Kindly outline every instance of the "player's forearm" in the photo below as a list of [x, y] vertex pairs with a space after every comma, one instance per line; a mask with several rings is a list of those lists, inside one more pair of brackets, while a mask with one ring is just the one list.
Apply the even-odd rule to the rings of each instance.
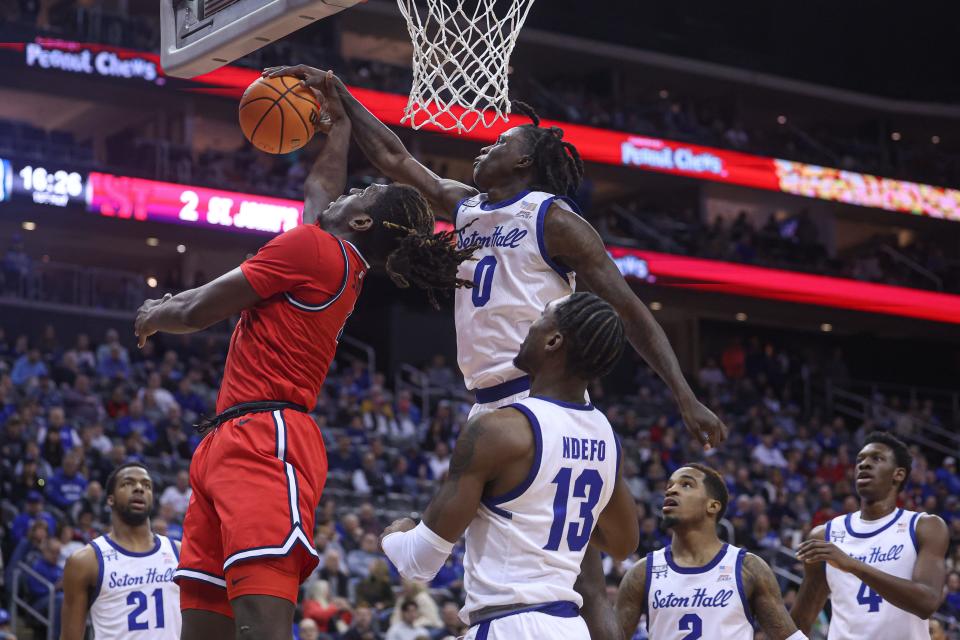
[[186, 334], [200, 331], [215, 323], [216, 319], [206, 319], [196, 303], [198, 289], [190, 289], [174, 296], [164, 303], [153, 308], [150, 312], [149, 324], [155, 331], [176, 334]]
[[889, 603], [896, 607], [909, 612], [925, 620], [932, 616], [936, 611], [942, 601], [942, 595], [925, 584], [893, 576], [865, 563], [858, 561], [849, 572], [861, 580]]
[[336, 86], [346, 113], [352, 124], [353, 138], [364, 154], [375, 167], [392, 179], [398, 179], [394, 172], [409, 153], [397, 135], [359, 102], [341, 81], [337, 80]]
[[321, 149], [304, 184], [305, 200], [303, 219], [304, 224], [311, 224], [315, 222], [319, 213], [345, 190], [347, 178], [347, 157], [352, 126], [348, 118], [335, 123], [330, 131], [321, 142]]
[[681, 407], [686, 403], [697, 400], [684, 376], [675, 353], [664, 331], [648, 309], [639, 299], [630, 301], [626, 310], [618, 310], [624, 318], [628, 340], [633, 347], [664, 382], [668, 386]]

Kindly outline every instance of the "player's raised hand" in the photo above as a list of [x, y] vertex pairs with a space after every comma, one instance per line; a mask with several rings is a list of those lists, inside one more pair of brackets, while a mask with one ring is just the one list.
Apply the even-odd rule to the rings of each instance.
[[681, 416], [689, 432], [708, 450], [716, 447], [726, 440], [728, 432], [726, 425], [708, 408], [697, 400], [694, 399], [688, 403], [680, 407]]
[[138, 339], [138, 347], [141, 348], [145, 345], [147, 338], [157, 332], [157, 328], [153, 327], [150, 321], [151, 311], [172, 298], [172, 293], [167, 293], [160, 299], [151, 299], [145, 300], [138, 310], [135, 322], [135, 335]]

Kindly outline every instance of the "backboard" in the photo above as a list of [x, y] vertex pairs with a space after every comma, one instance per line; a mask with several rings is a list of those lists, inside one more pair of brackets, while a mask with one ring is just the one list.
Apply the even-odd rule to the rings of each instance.
[[160, 0], [161, 12], [161, 65], [168, 75], [184, 78], [191, 78], [207, 73], [248, 54], [301, 28], [360, 3], [365, 0]]

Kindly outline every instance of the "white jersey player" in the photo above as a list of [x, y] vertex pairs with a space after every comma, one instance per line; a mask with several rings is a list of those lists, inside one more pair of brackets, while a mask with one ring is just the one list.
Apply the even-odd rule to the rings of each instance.
[[876, 432], [868, 436], [857, 458], [856, 490], [860, 498], [860, 510], [834, 519], [811, 532], [811, 539], [801, 545], [797, 556], [805, 562], [805, 576], [791, 615], [802, 629], [809, 629], [829, 598], [833, 607], [827, 640], [851, 640], [863, 638], [895, 638], [899, 640], [930, 640], [927, 620], [941, 603], [946, 571], [944, 559], [949, 541], [947, 526], [939, 516], [921, 514], [896, 507], [897, 497], [910, 472], [913, 460], [905, 444], [888, 433]]
[[549, 302], [571, 294], [575, 289], [575, 274], [551, 259], [545, 251], [544, 224], [547, 212], [552, 205], [574, 213], [577, 207], [570, 201], [542, 191], [523, 191], [505, 202], [491, 203], [485, 193], [464, 200], [456, 210], [454, 222], [458, 229], [457, 249], [474, 249], [474, 260], [461, 263], [457, 277], [473, 282], [473, 288], [455, 292], [455, 314], [457, 330], [458, 361], [467, 388], [475, 391], [477, 403], [470, 415], [508, 405], [529, 395], [530, 379], [512, 362], [529, 328]]
[[624, 637], [628, 640], [634, 636], [642, 615], [646, 614], [649, 637], [658, 640], [695, 640], [710, 638], [729, 640], [753, 640], [755, 622], [770, 640], [798, 640], [807, 638], [797, 628], [785, 610], [778, 585], [770, 568], [758, 557], [734, 546], [722, 542], [717, 536], [716, 523], [723, 516], [729, 497], [723, 479], [715, 470], [700, 464], [688, 464], [674, 472], [667, 483], [663, 510], [665, 526], [672, 529], [672, 543], [665, 548], [650, 553], [626, 574], [621, 584], [616, 607]]
[[147, 469], [136, 462], [118, 468], [111, 473], [106, 485], [107, 501], [112, 510], [110, 532], [95, 539], [68, 559], [64, 576], [64, 600], [62, 612], [62, 640], [80, 640], [84, 638], [88, 610], [96, 640], [179, 640], [181, 628], [179, 588], [172, 580], [179, 558], [179, 544], [165, 536], [155, 535], [151, 530], [149, 516], [153, 507], [153, 486]]
[[583, 599], [574, 588], [588, 542], [621, 560], [637, 547], [639, 532], [635, 505], [620, 474], [620, 446], [609, 422], [601, 412], [583, 400], [588, 381], [609, 371], [619, 357], [624, 341], [622, 324], [611, 306], [593, 294], [577, 293], [550, 303], [540, 318], [532, 324], [516, 358], [517, 367], [531, 376], [531, 396], [500, 410], [480, 414], [472, 418], [458, 440], [448, 474], [418, 525], [407, 519], [397, 521], [383, 532], [382, 547], [404, 577], [429, 581], [443, 565], [454, 544], [466, 530], [465, 578], [466, 603], [460, 616], [470, 627], [466, 640], [516, 640], [554, 638], [589, 640], [590, 634], [579, 612]]

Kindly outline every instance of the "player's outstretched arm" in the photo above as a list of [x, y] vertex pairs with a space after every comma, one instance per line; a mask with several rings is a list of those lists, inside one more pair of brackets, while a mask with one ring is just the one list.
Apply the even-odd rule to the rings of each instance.
[[260, 302], [261, 298], [254, 290], [239, 267], [202, 286], [174, 295], [168, 293], [163, 298], [145, 301], [138, 310], [135, 325], [135, 334], [138, 338], [138, 344], [141, 348], [150, 336], [158, 332], [182, 334], [200, 331], [239, 312]]
[[[799, 629], [805, 633], [810, 633], [814, 623], [826, 604], [830, 593], [823, 563], [804, 564], [804, 576], [795, 601], [790, 613], [791, 617]], [[825, 537], [825, 526], [817, 526], [810, 532], [809, 540], [823, 541]]]
[[[350, 120], [346, 117], [341, 100], [336, 93], [324, 97], [323, 117], [328, 118], [328, 132], [320, 141], [320, 151], [304, 184], [305, 199], [303, 213], [303, 224], [311, 224], [315, 222], [322, 211], [345, 190], [347, 178], [347, 157], [351, 132]], [[328, 72], [328, 81], [332, 76], [332, 72]]]
[[623, 640], [630, 640], [636, 632], [642, 614], [646, 605], [645, 601], [646, 593], [646, 567], [647, 561], [645, 557], [628, 571], [623, 578], [619, 587], [615, 609]]
[[592, 533], [590, 544], [611, 556], [617, 561], [621, 561], [636, 551], [639, 543], [639, 525], [636, 504], [619, 470], [612, 496], [597, 520], [597, 525]]
[[771, 569], [764, 561], [752, 553], [747, 553], [744, 559], [742, 568], [744, 581], [748, 592], [749, 605], [761, 629], [769, 640], [806, 640], [806, 636], [798, 631], [797, 626], [785, 609], [779, 586]]
[[417, 526], [411, 519], [398, 520], [385, 530], [381, 538], [381, 545], [385, 553], [405, 578], [423, 581], [430, 581], [442, 566], [452, 549], [476, 515], [487, 483], [495, 479], [503, 469], [529, 455], [533, 446], [533, 436], [525, 417], [518, 410], [507, 408], [481, 415], [470, 420], [458, 438], [452, 456], [449, 472], [425, 511], [422, 522]]
[[580, 612], [587, 625], [591, 638], [610, 640], [617, 640], [621, 639], [619, 624], [614, 609], [607, 596], [605, 577], [603, 572], [601, 554], [593, 545], [588, 545], [581, 566], [581, 570], [574, 587], [584, 600]]
[[705, 446], [716, 446], [726, 439], [727, 428], [712, 411], [698, 401], [683, 374], [676, 356], [664, 331], [646, 306], [633, 292], [608, 254], [602, 240], [593, 227], [581, 217], [554, 204], [548, 212], [544, 231], [546, 247], [550, 255], [574, 270], [579, 283], [611, 304], [623, 319], [628, 338], [632, 346], [667, 384], [675, 397], [687, 429]]
[[60, 640], [84, 640], [86, 627], [86, 618], [90, 603], [89, 598], [90, 590], [96, 585], [99, 570], [94, 550], [91, 546], [87, 545], [72, 555], [66, 562], [63, 580], [64, 597], [61, 614], [61, 633]]
[[892, 605], [924, 619], [931, 617], [942, 601], [946, 573], [945, 558], [949, 543], [949, 534], [946, 524], [938, 515], [921, 515], [916, 526], [916, 536], [919, 549], [917, 559], [911, 579], [899, 578], [847, 555], [835, 545], [825, 540], [809, 540], [802, 543], [797, 556], [807, 564], [828, 562], [837, 569], [854, 575]]
[[434, 213], [437, 218], [451, 219], [454, 208], [461, 199], [477, 194], [476, 189], [454, 180], [441, 178], [413, 157], [394, 132], [371, 113], [350, 93], [345, 84], [336, 77], [330, 82], [326, 82], [326, 72], [304, 65], [270, 67], [263, 72], [270, 77], [288, 75], [300, 78], [309, 86], [319, 89], [327, 96], [335, 90], [342, 99], [346, 114], [352, 122], [354, 139], [365, 155], [379, 171], [394, 181], [408, 184], [416, 188], [434, 206]]

